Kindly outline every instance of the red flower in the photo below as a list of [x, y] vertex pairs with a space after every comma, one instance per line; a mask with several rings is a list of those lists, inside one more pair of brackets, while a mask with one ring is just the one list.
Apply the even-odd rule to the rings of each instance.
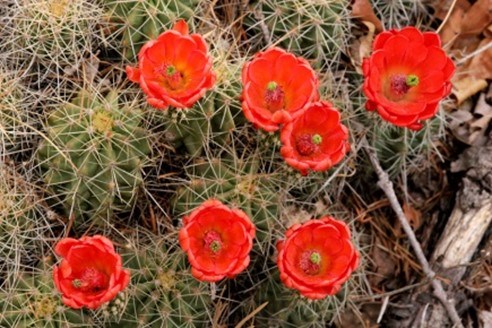
[[279, 129], [279, 124], [286, 123], [301, 113], [303, 108], [309, 103], [318, 99], [318, 83], [315, 73], [306, 60], [295, 56], [279, 48], [272, 48], [266, 51], [258, 53], [252, 60], [244, 65], [242, 72], [243, 91], [242, 96], [243, 100], [242, 107], [244, 114], [249, 121], [267, 131], [275, 131]]
[[317, 220], [311, 220], [301, 225], [297, 224], [291, 227], [286, 233], [286, 239], [277, 242], [278, 256], [277, 262], [282, 282], [288, 287], [299, 290], [301, 294], [308, 298], [315, 299], [321, 299], [327, 296], [336, 294], [358, 265], [359, 255], [350, 241], [350, 231], [344, 222], [336, 220], [331, 217], [327, 216]]
[[363, 89], [367, 98], [366, 109], [370, 111], [377, 110], [382, 118], [398, 126], [407, 127], [414, 130], [419, 130], [422, 126], [421, 121], [425, 120], [434, 116], [438, 110], [438, 102], [451, 92], [450, 80], [455, 70], [454, 64], [442, 49], [438, 34], [431, 32], [421, 32], [413, 27], [407, 27], [401, 30], [392, 30], [381, 33], [374, 40], [372, 57], [363, 60], [363, 72], [365, 79]]
[[142, 89], [147, 95], [149, 104], [157, 108], [165, 109], [169, 106], [180, 108], [189, 108], [198, 100], [214, 85], [215, 75], [212, 71], [212, 60], [207, 53], [207, 46], [202, 36], [195, 34], [189, 35], [188, 26], [184, 20], [179, 20], [172, 29], [162, 33], [157, 39], [147, 42], [140, 51], [138, 57], [138, 68], [127, 67], [126, 71], [129, 79], [134, 82], [139, 83]]
[[238, 209], [230, 209], [217, 200], [208, 200], [196, 209], [188, 216], [183, 218], [184, 227], [179, 231], [179, 241], [182, 248], [187, 254], [192, 267], [192, 273], [195, 278], [202, 281], [215, 282], [225, 277], [232, 278], [241, 272], [249, 265], [250, 259], [249, 254], [252, 248], [255, 231], [255, 227], [245, 213]]
[[301, 171], [303, 175], [307, 174], [309, 169], [316, 171], [323, 171], [330, 168], [341, 160], [350, 148], [348, 141], [348, 131], [346, 127], [340, 123], [340, 115], [338, 111], [334, 109], [331, 103], [324, 101], [320, 101], [312, 104], [298, 117], [283, 127], [281, 131], [281, 140], [283, 145], [281, 149], [281, 154], [289, 165]]
[[70, 238], [65, 238], [58, 242], [55, 248], [56, 254], [63, 258], [59, 266], [54, 268], [53, 275], [55, 285], [62, 295], [63, 303], [68, 306], [77, 309], [84, 307], [92, 309], [96, 309], [103, 304], [113, 299], [121, 290], [125, 289], [130, 280], [130, 275], [128, 271], [122, 269], [122, 263], [120, 255], [115, 252], [112, 242], [108, 239], [102, 236], [97, 235], [92, 237], [83, 237], [79, 240]]

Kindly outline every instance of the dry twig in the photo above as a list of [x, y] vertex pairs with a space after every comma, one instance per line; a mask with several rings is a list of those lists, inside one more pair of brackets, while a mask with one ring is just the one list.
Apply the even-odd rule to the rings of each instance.
[[462, 323], [456, 310], [453, 305], [449, 300], [440, 281], [435, 278], [436, 274], [431, 268], [415, 235], [407, 219], [399, 202], [388, 174], [382, 168], [380, 164], [376, 153], [369, 145], [365, 139], [363, 141], [364, 148], [378, 176], [378, 186], [383, 190], [390, 202], [391, 206], [397, 215], [402, 227], [406, 234], [427, 278], [429, 278], [434, 289], [433, 294], [443, 304], [455, 327], [463, 327]]

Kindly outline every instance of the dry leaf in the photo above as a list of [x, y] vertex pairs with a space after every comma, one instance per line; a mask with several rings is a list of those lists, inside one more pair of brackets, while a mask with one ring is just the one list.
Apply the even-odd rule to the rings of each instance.
[[453, 87], [452, 94], [455, 98], [458, 105], [462, 104], [464, 101], [473, 95], [487, 87], [488, 83], [485, 79], [477, 79], [469, 76], [465, 76], [465, 77], [458, 80], [453, 79]]
[[478, 49], [485, 49], [472, 58], [469, 64], [463, 70], [471, 76], [481, 79], [492, 79], [492, 38], [484, 38], [478, 46]]
[[486, 328], [492, 328], [492, 312], [486, 311], [480, 311], [479, 313], [479, 317], [482, 324], [481, 327]]
[[482, 93], [474, 109], [472, 110], [461, 110], [451, 113], [452, 120], [450, 127], [453, 134], [457, 139], [471, 146], [480, 146], [485, 144], [488, 140], [487, 133], [489, 127], [492, 123], [492, 107], [487, 102], [485, 93]]
[[351, 61], [357, 72], [357, 73], [362, 74], [362, 62], [363, 58], [369, 57], [371, 53], [372, 49], [372, 43], [374, 38], [375, 28], [374, 24], [370, 22], [366, 21], [361, 21], [368, 29], [368, 34], [364, 35], [357, 40], [353, 42], [350, 48], [350, 57]]
[[380, 32], [384, 30], [384, 28], [381, 22], [375, 14], [371, 4], [370, 4], [369, 0], [354, 0], [352, 7], [352, 17], [357, 18], [364, 22], [369, 22], [373, 24], [377, 32]]
[[418, 230], [420, 227], [422, 223], [422, 213], [411, 205], [405, 202], [403, 205], [403, 211], [408, 221], [414, 230]]
[[483, 34], [486, 36], [484, 37], [491, 38], [492, 38], [492, 24], [488, 26], [483, 32]]
[[373, 271], [375, 274], [370, 276], [369, 279], [371, 283], [371, 286], [379, 286], [382, 281], [393, 276], [396, 270], [397, 265], [392, 257], [388, 252], [384, 250], [384, 246], [380, 239], [376, 236], [375, 243], [371, 250], [370, 257], [374, 266]]
[[478, 45], [477, 49], [478, 53], [470, 58], [470, 59], [465, 65], [458, 67], [458, 68], [452, 81], [453, 85], [452, 95], [456, 98], [458, 105], [471, 96], [488, 86], [487, 79], [492, 79], [492, 38], [484, 38]]
[[447, 21], [439, 33], [441, 38], [442, 43], [447, 46], [450, 46], [456, 39], [460, 33], [461, 27], [462, 22], [465, 11], [463, 8], [455, 8], [451, 14]]
[[460, 35], [477, 35], [481, 33], [492, 23], [492, 1], [488, 0], [479, 0], [473, 4], [464, 15], [461, 25]]
[[[435, 17], [441, 20], [444, 20], [450, 9], [453, 2], [453, 0], [434, 0], [432, 4], [430, 5], [434, 8], [435, 14], [434, 12]], [[466, 11], [470, 6], [469, 2], [466, 0], [458, 0], [455, 5], [454, 10], [458, 9], [462, 9]]]

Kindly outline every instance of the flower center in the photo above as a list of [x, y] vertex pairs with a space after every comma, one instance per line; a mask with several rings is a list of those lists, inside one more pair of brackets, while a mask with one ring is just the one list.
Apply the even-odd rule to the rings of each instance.
[[312, 154], [319, 149], [319, 145], [320, 145], [322, 141], [322, 137], [318, 134], [311, 135], [309, 134], [306, 134], [299, 136], [296, 141], [296, 148], [299, 154], [303, 156], [308, 156]]
[[416, 86], [419, 84], [419, 80], [418, 76], [412, 74], [408, 75], [399, 74], [391, 76], [390, 81], [390, 86], [391, 90], [394, 94], [398, 96], [402, 96], [406, 94], [411, 88]]
[[275, 111], [280, 109], [284, 107], [284, 92], [280, 86], [274, 81], [270, 81], [267, 85], [267, 86], [264, 98], [266, 104], [271, 111]]
[[109, 280], [106, 274], [93, 268], [88, 268], [83, 271], [81, 275], [77, 278], [72, 280], [72, 284], [74, 288], [78, 289], [84, 292], [96, 293], [101, 291], [107, 288]]
[[304, 252], [301, 256], [300, 263], [300, 267], [302, 271], [309, 275], [314, 275], [318, 273], [320, 269], [321, 260], [322, 260], [320, 253], [316, 251], [311, 250]]
[[160, 75], [161, 84], [167, 89], [174, 90], [178, 89], [182, 87], [184, 82], [183, 74], [178, 70], [177, 70], [175, 66], [168, 64], [163, 64], [155, 69], [155, 73]]
[[175, 67], [171, 65], [169, 65], [166, 69], [166, 73], [168, 77], [173, 77], [171, 76], [175, 75], [176, 71]]
[[219, 234], [215, 231], [210, 231], [205, 235], [204, 239], [205, 247], [210, 249], [214, 254], [218, 253], [221, 249], [223, 245], [222, 240]]

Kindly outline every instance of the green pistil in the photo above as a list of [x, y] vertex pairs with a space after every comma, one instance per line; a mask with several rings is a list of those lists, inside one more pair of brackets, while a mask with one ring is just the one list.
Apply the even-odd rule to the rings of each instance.
[[79, 288], [82, 287], [82, 281], [79, 279], [74, 279], [73, 281], [72, 279], [72, 284], [75, 288]]
[[219, 241], [215, 240], [211, 242], [209, 248], [210, 246], [210, 248], [213, 253], [217, 253], [220, 249], [221, 247], [221, 243]]
[[175, 74], [176, 72], [176, 71], [175, 67], [170, 65], [170, 67], [169, 65], [166, 69], [166, 74], [169, 76], [171, 76]]
[[275, 81], [272, 81], [268, 83], [267, 86], [267, 90], [272, 91], [276, 90], [276, 89], [278, 85]]
[[409, 87], [413, 87], [418, 85], [419, 84], [419, 80], [418, 76], [411, 74], [412, 75], [408, 75], [406, 79], [406, 85]]
[[310, 259], [311, 263], [318, 265], [319, 265], [321, 261], [321, 257], [319, 253], [315, 252], [314, 252], [310, 255]]
[[319, 145], [322, 141], [322, 137], [318, 134], [314, 134], [312, 137], [312, 142], [317, 145]]

